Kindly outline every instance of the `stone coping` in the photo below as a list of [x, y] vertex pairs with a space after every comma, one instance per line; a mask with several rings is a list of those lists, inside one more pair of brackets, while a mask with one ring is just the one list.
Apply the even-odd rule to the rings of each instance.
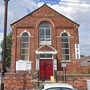
[[31, 75], [31, 73], [5, 73], [5, 76], [12, 75], [18, 76], [18, 75], [22, 76], [20, 75]]
[[[30, 73], [21, 73], [17, 72], [19, 73], [13, 73], [9, 72], [4, 74], [6, 75], [4, 76], [13, 75], [17, 76], [20, 75], [33, 75]], [[66, 74], [66, 76], [72, 76], [70, 77], [77, 76], [82, 76], [82, 77], [86, 76], [90, 77], [90, 74], [72, 74], [74, 75], [70, 74]], [[63, 76], [62, 74], [61, 76]]]

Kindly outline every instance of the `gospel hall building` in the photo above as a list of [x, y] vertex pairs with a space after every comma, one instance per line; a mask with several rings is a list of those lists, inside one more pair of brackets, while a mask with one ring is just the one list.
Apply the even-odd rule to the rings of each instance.
[[[26, 88], [22, 86], [24, 85], [27, 88], [33, 87], [36, 84], [34, 83], [32, 87], [32, 83], [30, 80], [33, 80], [34, 75], [35, 77], [35, 71], [38, 77], [36, 79], [36, 80], [41, 81], [50, 81], [51, 77], [53, 76], [56, 81], [57, 77], [58, 79], [63, 80], [62, 78], [59, 78], [63, 71], [63, 67], [65, 63], [66, 67], [65, 65], [66, 71], [66, 73], [69, 74], [72, 72], [78, 73], [79, 72], [77, 68], [76, 68], [78, 65], [80, 57], [79, 40], [78, 32], [79, 24], [71, 20], [65, 16], [57, 12], [53, 9], [45, 4], [39, 8], [27, 15], [17, 21], [12, 24], [11, 23], [12, 31], [12, 48], [11, 57], [12, 55], [11, 64], [11, 69], [10, 74], [7, 75], [7, 78], [5, 82], [9, 82], [9, 84], [13, 84], [12, 83], [14, 84], [12, 87], [8, 85], [8, 84], [4, 86], [7, 88]], [[10, 83], [8, 80], [8, 79], [9, 75], [10, 77], [14, 77], [15, 80], [13, 82], [13, 78], [9, 78], [12, 82]], [[22, 79], [25, 80], [27, 81], [22, 81]]]

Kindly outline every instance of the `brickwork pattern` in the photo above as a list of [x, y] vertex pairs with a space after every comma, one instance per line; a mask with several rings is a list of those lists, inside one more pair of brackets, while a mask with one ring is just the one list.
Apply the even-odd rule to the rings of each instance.
[[[63, 69], [61, 66], [62, 63], [66, 63], [67, 65], [66, 70], [66, 74], [72, 74], [72, 72], [73, 72], [78, 75], [68, 75], [67, 78], [67, 82], [73, 85], [78, 88], [82, 88], [82, 85], [84, 89], [78, 89], [81, 90], [86, 90], [87, 85], [86, 84], [86, 80], [89, 79], [90, 79], [90, 77], [89, 75], [87, 79], [87, 75], [85, 76], [77, 76], [80, 74], [80, 63], [79, 61], [75, 59], [75, 44], [78, 44], [79, 42], [78, 31], [78, 27], [79, 25], [70, 20], [64, 16], [58, 13], [47, 6], [45, 5], [42, 6], [42, 7], [36, 10], [30, 14], [21, 19], [13, 24], [12, 27], [12, 34], [13, 32], [12, 39], [12, 50], [11, 57], [12, 55], [11, 66], [11, 72], [5, 76], [5, 90], [32, 90], [37, 87], [37, 81], [33, 81], [32, 83], [33, 78], [32, 74], [28, 74], [28, 72], [16, 72], [16, 61], [19, 60], [20, 60], [20, 47], [21, 41], [20, 43], [21, 37], [21, 32], [22, 34], [25, 30], [26, 31], [30, 33], [30, 45], [29, 60], [32, 61], [32, 72], [34, 72], [36, 68], [36, 58], [35, 53], [37, 49], [41, 47], [41, 45], [39, 43], [39, 26], [41, 22], [46, 21], [50, 24], [51, 28], [51, 46], [56, 49], [58, 53], [56, 54], [58, 55], [54, 56], [57, 60], [58, 64], [57, 66], [58, 68], [57, 72], [60, 71], [61, 71], [62, 73]], [[60, 36], [62, 32], [66, 32], [69, 33], [70, 49], [70, 58], [69, 62], [62, 62], [61, 55], [62, 51], [61, 50], [61, 36]], [[63, 74], [58, 74], [57, 80], [58, 79], [59, 81], [63, 81], [63, 76], [60, 76]], [[50, 50], [50, 48], [46, 47], [45, 49], [45, 47], [41, 49], [44, 50]], [[20, 74], [17, 74], [18, 73]]]
[[13, 34], [12, 39], [13, 37], [12, 46], [12, 59], [11, 68], [11, 72], [15, 72], [15, 61], [20, 60], [20, 39], [21, 39], [20, 37], [21, 33], [25, 31], [25, 30], [30, 33], [30, 55], [29, 60], [32, 61], [33, 68], [31, 69], [35, 70], [35, 62], [36, 64], [35, 59], [36, 59], [35, 56], [35, 52], [39, 47], [40, 49], [39, 38], [39, 26], [41, 22], [46, 21], [50, 24], [51, 28], [51, 46], [56, 49], [58, 53], [57, 54], [56, 56], [58, 61], [59, 67], [61, 60], [61, 42], [60, 38], [61, 33], [65, 31], [69, 33], [71, 35], [69, 36], [70, 42], [70, 61], [73, 62], [71, 61], [75, 60], [75, 44], [79, 43], [78, 36], [78, 28], [77, 30], [78, 25], [73, 22], [72, 21], [68, 19], [64, 16], [60, 14], [48, 7], [48, 6], [45, 5], [43, 6], [39, 9], [29, 15], [28, 15], [22, 19], [12, 25], [12, 30]]

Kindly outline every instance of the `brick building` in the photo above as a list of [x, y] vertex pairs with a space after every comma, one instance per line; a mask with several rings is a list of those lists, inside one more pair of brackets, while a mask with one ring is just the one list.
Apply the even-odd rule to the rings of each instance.
[[[14, 77], [9, 79], [11, 79], [12, 82], [14, 80], [12, 79], [15, 79], [11, 88], [26, 88], [22, 86], [24, 85], [25, 87], [25, 84], [27, 88], [30, 88], [30, 84], [32, 87], [32, 83], [29, 81], [32, 80], [33, 78], [33, 76], [35, 72], [38, 72], [39, 76], [39, 77], [36, 78], [40, 81], [50, 81], [51, 76], [54, 76], [55, 80], [58, 78], [58, 80], [60, 76], [59, 74], [63, 72], [63, 70], [62, 66], [64, 62], [66, 65], [66, 71], [69, 75], [73, 70], [76, 72], [78, 72], [76, 65], [80, 66], [78, 65], [80, 64], [78, 60], [79, 59], [80, 59], [79, 40], [78, 34], [78, 30], [79, 24], [78, 24], [73, 21], [69, 19], [63, 15], [57, 12], [45, 4], [44, 5], [34, 11], [26, 16], [15, 22], [11, 25], [12, 29], [12, 51], [11, 56], [12, 54], [11, 67], [11, 74], [6, 74], [7, 78], [5, 79], [6, 85], [5, 83], [5, 88], [9, 88], [9, 87], [7, 82], [9, 82], [9, 84], [11, 84], [13, 83], [8, 80], [10, 76]], [[30, 80], [28, 81], [18, 81], [18, 79], [22, 79], [25, 78], [29, 78]], [[74, 65], [76, 67], [67, 67], [70, 65]], [[18, 75], [16, 74], [22, 74], [22, 76]], [[15, 83], [19, 83], [18, 85]], [[24, 83], [26, 82], [27, 84]], [[57, 77], [56, 75], [57, 73]]]
[[[80, 57], [76, 50], [75, 46], [78, 46], [79, 42], [78, 35], [78, 29], [79, 25], [69, 19], [61, 14], [57, 13], [57, 12], [46, 5], [43, 5], [43, 6], [36, 10], [19, 20], [12, 24], [12, 30], [13, 34], [12, 39], [12, 57], [11, 70], [12, 72], [17, 71], [15, 72], [20, 71], [17, 69], [19, 69], [17, 65], [16, 65], [19, 60], [21, 61], [22, 60], [27, 63], [28, 60], [31, 64], [31, 67], [29, 67], [33, 70], [37, 70], [37, 69], [41, 70], [40, 75], [42, 78], [42, 74], [45, 73], [49, 74], [46, 69], [50, 69], [51, 73], [49, 77], [49, 79], [51, 75], [54, 75], [54, 70], [63, 70], [60, 68], [62, 62], [68, 63], [72, 62], [76, 60]], [[25, 70], [25, 69], [23, 66], [22, 68]], [[46, 72], [41, 72], [44, 70]], [[48, 66], [50, 63], [50, 67]], [[42, 64], [45, 63], [45, 65]], [[57, 64], [57, 65], [55, 64], [56, 62]], [[46, 75], [45, 77], [47, 78]]]

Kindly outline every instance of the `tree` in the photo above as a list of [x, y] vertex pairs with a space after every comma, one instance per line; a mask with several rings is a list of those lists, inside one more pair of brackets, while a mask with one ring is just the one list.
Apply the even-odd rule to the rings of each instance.
[[[6, 61], [6, 67], [10, 68], [11, 60], [11, 52], [12, 40], [12, 33], [10, 32], [7, 36], [6, 41], [7, 49], [6, 54], [6, 58], [5, 63]], [[1, 47], [2, 49], [3, 47], [3, 42], [2, 40]]]

